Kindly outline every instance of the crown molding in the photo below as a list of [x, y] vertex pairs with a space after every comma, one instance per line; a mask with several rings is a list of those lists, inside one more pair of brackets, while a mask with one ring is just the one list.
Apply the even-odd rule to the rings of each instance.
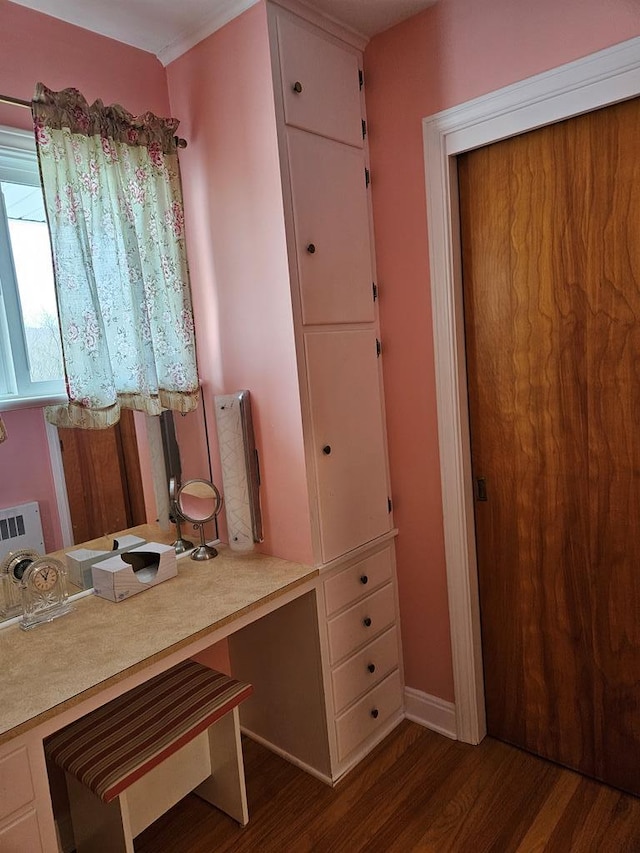
[[160, 50], [156, 55], [159, 60], [165, 67], [185, 53], [190, 49], [256, 4], [261, 0], [227, 0], [218, 6], [213, 14], [198, 24], [195, 28], [187, 30]]

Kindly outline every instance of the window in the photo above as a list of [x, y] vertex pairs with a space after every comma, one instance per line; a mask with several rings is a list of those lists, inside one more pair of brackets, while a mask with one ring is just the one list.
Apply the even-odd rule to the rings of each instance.
[[49, 238], [34, 142], [31, 133], [0, 127], [0, 408], [10, 408], [14, 405], [53, 402], [64, 394], [63, 367]]

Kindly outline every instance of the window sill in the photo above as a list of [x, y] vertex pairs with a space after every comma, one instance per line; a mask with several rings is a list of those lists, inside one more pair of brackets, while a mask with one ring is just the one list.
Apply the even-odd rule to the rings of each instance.
[[68, 402], [68, 398], [63, 394], [59, 395], [46, 395], [34, 397], [4, 397], [0, 396], [0, 412], [5, 412], [15, 410], [34, 408], [40, 408], [51, 405], [60, 405]]

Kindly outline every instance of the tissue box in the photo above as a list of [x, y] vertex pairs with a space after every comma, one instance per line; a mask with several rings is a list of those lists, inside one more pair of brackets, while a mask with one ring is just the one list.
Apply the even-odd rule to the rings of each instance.
[[103, 560], [92, 566], [92, 574], [94, 593], [99, 596], [116, 602], [121, 601], [177, 575], [177, 562], [174, 547], [157, 543], [149, 542], [141, 546], [131, 549], [122, 555]]
[[120, 554], [145, 543], [143, 538], [132, 535], [126, 535], [118, 538], [119, 549], [103, 551], [105, 550], [77, 549], [66, 554], [69, 581], [82, 589], [89, 589], [92, 585], [92, 566], [98, 562]]

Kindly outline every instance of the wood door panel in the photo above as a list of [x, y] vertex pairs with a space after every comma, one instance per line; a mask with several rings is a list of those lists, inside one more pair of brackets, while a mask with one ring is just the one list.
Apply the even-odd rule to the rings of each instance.
[[640, 143], [640, 109], [634, 101], [478, 150], [459, 158], [465, 314], [474, 477], [486, 477], [489, 501], [475, 503], [488, 726], [492, 734], [628, 790], [640, 791], [640, 579], [633, 563], [640, 516], [640, 358], [640, 248], [640, 176], [635, 153]]

